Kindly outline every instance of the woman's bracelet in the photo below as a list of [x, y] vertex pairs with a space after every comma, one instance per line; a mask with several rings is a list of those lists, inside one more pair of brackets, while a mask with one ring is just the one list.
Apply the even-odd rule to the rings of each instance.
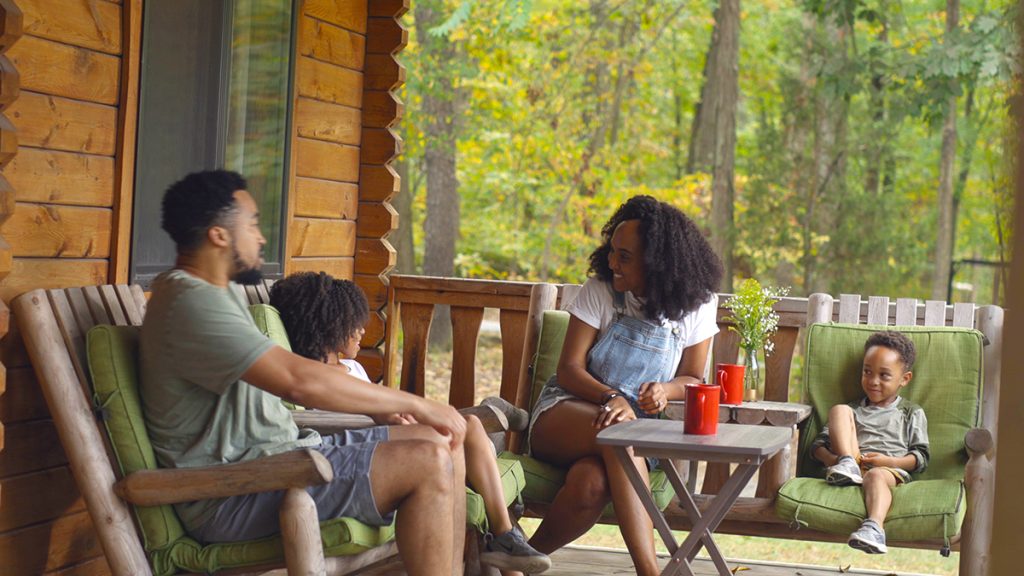
[[601, 405], [606, 406], [609, 402], [615, 398], [619, 397], [622, 395], [620, 392], [613, 390], [609, 390], [603, 394], [602, 399]]

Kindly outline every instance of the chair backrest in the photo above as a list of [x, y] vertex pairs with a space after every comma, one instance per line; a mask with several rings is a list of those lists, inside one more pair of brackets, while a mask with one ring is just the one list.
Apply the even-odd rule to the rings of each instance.
[[798, 457], [799, 475], [814, 476], [822, 474], [821, 466], [808, 457], [807, 448], [827, 418], [827, 410], [836, 403], [852, 401], [862, 396], [860, 376], [864, 342], [871, 333], [884, 329], [897, 329], [909, 335], [917, 350], [914, 378], [901, 395], [923, 408], [928, 419], [931, 455], [930, 467], [919, 478], [963, 478], [965, 462], [964, 436], [971, 427], [985, 427], [995, 436], [997, 414], [1003, 309], [996, 307], [959, 303], [948, 307], [944, 302], [931, 301], [921, 304], [912, 299], [900, 299], [893, 305], [885, 297], [871, 297], [865, 302], [856, 295], [842, 295], [837, 303], [830, 295], [814, 294], [808, 299], [808, 332], [804, 373], [805, 398], [812, 406], [812, 415], [804, 432]]
[[33, 291], [16, 298], [11, 306], [76, 481], [92, 518], [103, 518], [102, 522], [95, 522], [98, 537], [112, 572], [116, 574], [134, 574], [147, 575], [152, 573], [130, 509], [113, 491], [118, 468], [96, 418], [89, 386], [86, 335], [94, 325], [140, 326], [145, 312], [146, 299], [140, 286], [120, 285]]

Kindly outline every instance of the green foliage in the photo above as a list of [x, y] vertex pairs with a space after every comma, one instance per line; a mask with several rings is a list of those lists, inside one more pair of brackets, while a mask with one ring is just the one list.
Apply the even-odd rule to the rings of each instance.
[[765, 356], [769, 356], [773, 350], [772, 335], [777, 331], [779, 316], [773, 309], [773, 305], [783, 296], [788, 293], [788, 289], [763, 286], [755, 279], [746, 279], [740, 285], [739, 291], [723, 304], [732, 313], [723, 320], [733, 323], [728, 328], [740, 335], [740, 347], [748, 351], [764, 350]]
[[[795, 295], [819, 290], [925, 298], [930, 293], [943, 104], [952, 89], [959, 95], [958, 218], [955, 257], [1008, 261], [1010, 197], [1006, 164], [1008, 103], [1017, 55], [1011, 1], [962, 0], [960, 30], [946, 42], [944, 4], [879, 0], [763, 0], [743, 3], [737, 128], [734, 273], [773, 284], [792, 286]], [[582, 282], [602, 224], [620, 203], [637, 192], [654, 195], [678, 206], [706, 229], [710, 220], [710, 175], [685, 173], [689, 139], [717, 2], [591, 0], [572, 4], [555, 0], [434, 0], [445, 9], [439, 26], [423, 33], [409, 17], [411, 45], [399, 55], [409, 72], [402, 97], [407, 107], [402, 124], [414, 213], [402, 222], [417, 229], [417, 251], [425, 203], [421, 166], [424, 153], [422, 95], [437, 88], [433, 73], [444, 65], [457, 71], [462, 96], [458, 156], [461, 225], [456, 262], [458, 274], [481, 277]], [[467, 57], [453, 62], [423, 62], [420, 42], [457, 42]], [[995, 276], [965, 271], [976, 291], [968, 296], [980, 302], [990, 300]], [[836, 130], [831, 136], [822, 131], [829, 121]], [[836, 150], [828, 151], [827, 137], [834, 137]]]

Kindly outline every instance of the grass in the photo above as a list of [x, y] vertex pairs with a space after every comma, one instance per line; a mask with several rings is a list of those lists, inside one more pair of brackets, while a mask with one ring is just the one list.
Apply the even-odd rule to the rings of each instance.
[[[889, 554], [872, 556], [850, 548], [846, 544], [813, 542], [718, 534], [714, 539], [726, 557], [733, 559], [760, 560], [797, 564], [806, 564], [827, 567], [885, 570], [897, 573], [920, 573], [947, 576], [954, 576], [958, 573], [959, 553], [954, 553], [948, 558], [942, 557], [937, 550], [925, 550], [890, 548]], [[501, 351], [500, 340], [497, 335], [485, 333], [480, 336], [476, 361], [476, 400], [498, 394], [501, 378]], [[426, 369], [426, 396], [446, 402], [451, 372], [451, 351], [433, 351], [429, 353]], [[599, 525], [577, 540], [576, 544], [614, 548], [625, 548], [616, 525]], [[523, 528], [531, 535], [540, 520], [523, 519]], [[484, 319], [497, 319], [493, 311], [488, 310]], [[657, 537], [656, 542], [659, 552], [667, 551]], [[687, 533], [676, 532], [677, 541], [681, 541]], [[799, 372], [799, 366], [795, 366], [794, 371]]]

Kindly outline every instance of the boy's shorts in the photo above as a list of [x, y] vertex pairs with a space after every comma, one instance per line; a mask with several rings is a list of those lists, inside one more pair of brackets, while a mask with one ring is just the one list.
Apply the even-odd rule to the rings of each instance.
[[[875, 467], [888, 471], [895, 477], [897, 486], [911, 482], [912, 478], [909, 472], [903, 469], [896, 467], [891, 467], [882, 466], [878, 467]], [[862, 472], [866, 472], [871, 468], [866, 468], [859, 462]]]
[[[382, 516], [376, 506], [369, 478], [373, 454], [378, 444], [389, 439], [388, 426], [377, 426], [324, 436], [322, 445], [313, 447], [331, 462], [335, 479], [329, 483], [305, 488], [316, 504], [318, 516], [321, 521], [342, 517], [350, 517], [372, 526], [388, 525], [393, 521], [394, 511]], [[275, 491], [236, 496], [224, 499], [211, 520], [190, 534], [203, 542], [229, 542], [262, 538], [279, 532], [279, 509], [285, 491]]]

